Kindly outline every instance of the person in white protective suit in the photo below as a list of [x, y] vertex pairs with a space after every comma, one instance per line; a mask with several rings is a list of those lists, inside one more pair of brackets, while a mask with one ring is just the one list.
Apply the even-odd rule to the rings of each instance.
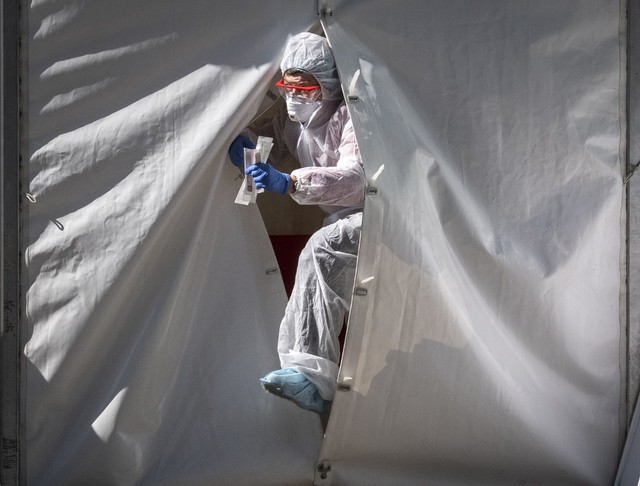
[[[287, 44], [281, 64], [283, 79], [276, 84], [285, 98], [288, 116], [275, 117], [273, 125], [275, 142], [281, 141], [302, 166], [289, 174], [278, 171], [270, 162], [251, 165], [245, 172], [253, 177], [256, 187], [289, 195], [300, 205], [319, 205], [328, 214], [321, 229], [314, 233], [300, 255], [294, 286], [279, 330], [278, 351], [282, 369], [271, 372], [260, 380], [266, 390], [293, 401], [301, 407], [318, 412], [328, 412], [334, 396], [340, 355], [339, 336], [351, 301], [362, 217], [362, 211], [366, 181], [353, 127], [342, 93], [333, 55], [326, 38], [307, 32], [292, 37]], [[243, 148], [254, 146], [248, 137], [238, 136], [228, 150], [232, 163], [243, 168]]]

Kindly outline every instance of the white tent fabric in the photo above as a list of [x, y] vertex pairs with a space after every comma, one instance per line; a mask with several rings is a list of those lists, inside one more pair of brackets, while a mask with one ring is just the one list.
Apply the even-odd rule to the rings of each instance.
[[27, 360], [27, 475], [29, 484], [302, 484], [311, 482], [322, 439], [320, 418], [263, 392], [257, 378], [279, 366], [276, 351], [278, 325], [287, 299], [269, 241], [257, 208], [233, 204], [241, 180], [225, 156], [230, 139], [250, 121], [278, 64], [287, 38], [318, 21], [314, 2], [233, 2], [233, 8], [211, 1], [32, 1], [29, 11], [29, 199], [28, 275], [27, 308], [30, 337], [25, 349]]
[[372, 189], [367, 197], [357, 281], [337, 396], [323, 445], [318, 417], [261, 391], [256, 378], [278, 366], [275, 345], [286, 296], [257, 208], [233, 205], [240, 182], [224, 155], [231, 138], [250, 121], [277, 67], [287, 36], [308, 28], [316, 18], [316, 2], [170, 0], [36, 0], [29, 5], [29, 145], [27, 283], [27, 472], [29, 484], [279, 484], [312, 484], [317, 460], [326, 466], [314, 482], [333, 485], [466, 484], [610, 484], [620, 449], [621, 399], [619, 291], [621, 185], [620, 152], [624, 130], [619, 4], [612, 0], [438, 2], [361, 0], [323, 2], [327, 35], [335, 51]]
[[336, 54], [342, 80], [353, 100], [349, 103], [367, 174], [378, 193], [367, 196], [355, 296], [339, 381], [342, 392], [337, 395], [321, 455], [326, 471], [315, 480], [317, 484], [379, 485], [392, 484], [610, 484], [615, 475], [621, 439], [621, 363], [619, 299], [622, 183], [620, 148], [624, 142], [624, 91], [621, 85], [620, 9], [617, 1], [406, 1], [399, 7], [386, 1], [345, 0], [326, 3], [325, 29]]

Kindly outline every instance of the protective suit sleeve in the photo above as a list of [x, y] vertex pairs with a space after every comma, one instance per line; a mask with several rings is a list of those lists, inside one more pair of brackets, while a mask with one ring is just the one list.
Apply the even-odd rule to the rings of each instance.
[[336, 166], [330, 167], [305, 167], [295, 170], [290, 174], [297, 179], [296, 190], [291, 196], [298, 203], [302, 205], [311, 205], [318, 204], [332, 206], [356, 207], [363, 203], [366, 184], [366, 179], [355, 136], [352, 121], [348, 120], [344, 126], [338, 149], [339, 156]]

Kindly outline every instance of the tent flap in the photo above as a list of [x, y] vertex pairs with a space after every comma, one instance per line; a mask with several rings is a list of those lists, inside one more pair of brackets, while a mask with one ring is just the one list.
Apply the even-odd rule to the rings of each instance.
[[26, 262], [28, 270], [27, 311], [29, 334], [25, 350], [27, 361], [27, 471], [30, 484], [302, 484], [311, 480], [323, 433], [318, 418], [263, 392], [257, 379], [278, 366], [276, 347], [278, 325], [287, 299], [270, 243], [257, 209], [233, 204], [241, 179], [225, 155], [231, 139], [251, 120], [275, 71], [287, 37], [309, 27], [316, 19], [314, 3], [240, 1], [227, 10], [210, 1], [156, 1], [32, 2], [29, 8], [29, 141], [28, 190], [31, 194]]
[[331, 465], [330, 476], [317, 484], [420, 484], [420, 478], [439, 484], [608, 484], [614, 476], [620, 443], [620, 353], [619, 294], [620, 222], [622, 194], [620, 149], [622, 137], [618, 2], [450, 2], [444, 3], [404, 2], [401, 16], [387, 1], [332, 2], [333, 15], [323, 20], [345, 84], [353, 96], [350, 107], [368, 176], [378, 175], [367, 198], [356, 287], [365, 289], [354, 297], [340, 379], [344, 390], [337, 397], [320, 459]]

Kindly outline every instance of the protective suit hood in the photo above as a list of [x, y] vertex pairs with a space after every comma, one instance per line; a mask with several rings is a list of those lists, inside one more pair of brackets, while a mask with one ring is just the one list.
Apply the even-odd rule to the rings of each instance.
[[290, 38], [285, 48], [280, 68], [283, 74], [290, 69], [301, 69], [313, 75], [321, 86], [323, 101], [339, 100], [343, 98], [340, 82], [336, 68], [334, 57], [328, 42], [324, 37], [308, 32], [303, 32]]

